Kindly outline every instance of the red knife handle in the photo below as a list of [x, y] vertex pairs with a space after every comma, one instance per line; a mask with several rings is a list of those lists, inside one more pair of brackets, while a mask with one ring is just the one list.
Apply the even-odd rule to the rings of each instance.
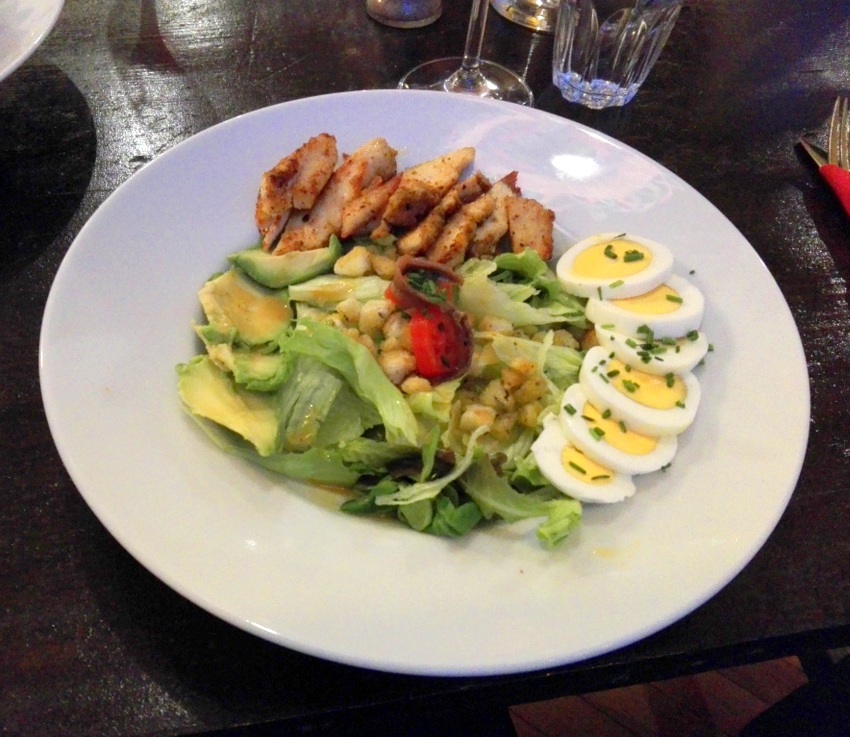
[[825, 180], [829, 185], [841, 203], [846, 213], [850, 216], [850, 172], [835, 165], [831, 164], [827, 164], [820, 167], [819, 171]]

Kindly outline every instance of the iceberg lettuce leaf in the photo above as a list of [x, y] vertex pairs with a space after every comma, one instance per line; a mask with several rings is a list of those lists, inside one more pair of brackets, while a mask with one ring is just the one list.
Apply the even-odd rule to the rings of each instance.
[[514, 522], [526, 519], [546, 518], [537, 529], [537, 538], [547, 548], [555, 547], [580, 525], [583, 509], [578, 501], [560, 495], [550, 487], [532, 493], [522, 493], [513, 488], [506, 478], [497, 474], [488, 457], [480, 457], [460, 479], [460, 483], [465, 492], [476, 504], [487, 519], [498, 517], [508, 522]]
[[364, 346], [340, 331], [328, 325], [307, 321], [299, 321], [297, 327], [280, 340], [281, 352], [313, 357], [332, 368], [344, 378], [358, 396], [377, 410], [385, 427], [388, 443], [417, 445], [418, 433], [418, 424], [402, 393], [386, 376], [371, 353]]

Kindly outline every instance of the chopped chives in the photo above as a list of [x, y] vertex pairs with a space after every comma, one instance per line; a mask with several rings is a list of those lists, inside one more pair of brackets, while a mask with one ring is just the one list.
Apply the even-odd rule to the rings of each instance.
[[613, 288], [617, 288], [621, 286], [625, 283], [622, 279], [619, 279], [609, 284], [609, 287], [613, 289]]
[[617, 260], [618, 256], [610, 242], [604, 249], [604, 255], [608, 258], [613, 260]]
[[611, 417], [611, 413], [610, 409], [605, 409], [601, 415], [603, 419], [607, 419]]
[[692, 331], [688, 332], [686, 337], [691, 341], [695, 341], [698, 340], [699, 334], [697, 330], [690, 330]]
[[685, 403], [680, 400], [676, 402], [676, 406], [682, 409], [686, 408], [685, 407]]
[[574, 406], [570, 404], [566, 404], [565, 406], [564, 404], [564, 410], [571, 416], [575, 415], [577, 411], [575, 407]]
[[624, 257], [624, 262], [633, 262], [643, 260], [645, 256], [641, 251], [630, 249], [625, 252]]
[[597, 440], [601, 440], [605, 433], [601, 428], [595, 427], [589, 430], [590, 434]]
[[620, 429], [623, 433], [627, 433], [628, 431], [624, 421], [620, 420], [618, 424]]
[[608, 474], [601, 474], [591, 477], [591, 481], [605, 480], [610, 478], [612, 477]]
[[666, 381], [666, 385], [668, 388], [672, 388], [675, 384], [675, 375], [672, 373], [668, 373], [665, 377]]
[[611, 371], [606, 372], [606, 374], [609, 378], [613, 378], [619, 375], [620, 371], [616, 369], [609, 370]]
[[637, 383], [630, 380], [623, 380], [622, 385], [628, 392], [633, 393], [639, 389], [640, 385]]
[[574, 462], [573, 461], [569, 461], [569, 466], [578, 472], [586, 475], [586, 470]]

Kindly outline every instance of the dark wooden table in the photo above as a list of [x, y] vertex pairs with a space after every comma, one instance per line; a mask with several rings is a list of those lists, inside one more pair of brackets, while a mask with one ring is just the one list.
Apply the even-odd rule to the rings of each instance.
[[540, 108], [592, 126], [642, 151], [691, 183], [742, 231], [766, 263], [784, 293], [801, 333], [811, 376], [812, 421], [810, 443], [796, 491], [782, 520], [759, 554], [732, 583], [686, 619], [628, 648], [577, 665], [521, 675], [454, 679], [387, 675], [329, 663], [278, 647], [225, 624], [177, 595], [132, 559], [99, 523], [68, 478], [52, 441], [42, 408], [38, 378], [38, 331], [51, 281], [74, 236], [107, 196], [141, 166], [189, 136], [232, 116], [288, 99], [360, 88], [389, 88], [414, 64], [463, 47], [468, 3], [449, 2], [437, 24], [412, 32], [385, 28], [367, 19], [363, 0], [114, 0], [68, 0], [53, 33], [34, 55], [0, 85], [0, 549], [0, 734], [16, 735], [171, 735], [228, 730], [227, 734], [451, 734], [445, 724], [464, 725], [464, 734], [506, 732], [506, 705], [770, 657], [850, 645], [850, 222], [794, 143], [803, 132], [823, 141], [835, 95], [850, 92], [850, 5], [838, 0], [689, 0], [665, 52], [637, 99], [624, 109], [597, 113], [565, 104], [549, 81], [551, 37], [524, 30], [491, 13], [484, 55], [526, 72]]

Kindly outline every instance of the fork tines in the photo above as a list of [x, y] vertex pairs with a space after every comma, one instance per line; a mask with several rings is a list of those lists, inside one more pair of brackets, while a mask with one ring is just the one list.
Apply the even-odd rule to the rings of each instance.
[[850, 169], [850, 120], [848, 120], [848, 98], [838, 97], [835, 103], [830, 124], [828, 147], [828, 157], [829, 163], [834, 164], [844, 169]]

